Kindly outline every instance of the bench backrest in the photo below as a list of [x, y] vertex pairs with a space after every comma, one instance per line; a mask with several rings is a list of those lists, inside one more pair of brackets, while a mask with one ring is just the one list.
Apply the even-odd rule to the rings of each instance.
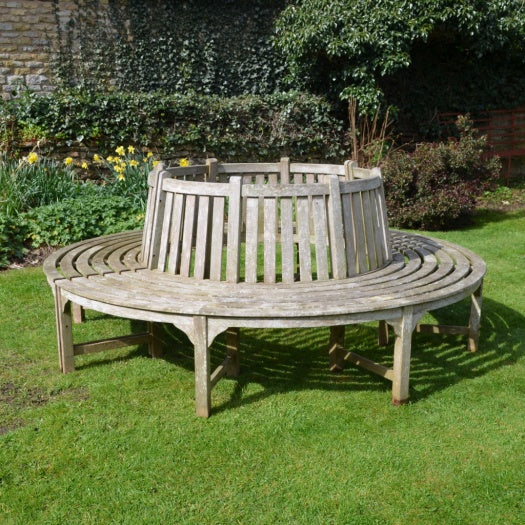
[[341, 279], [379, 268], [391, 260], [390, 244], [383, 189], [379, 169], [363, 170], [348, 162], [343, 165], [331, 165], [290, 163], [287, 158], [275, 163], [221, 164], [212, 159], [205, 165], [167, 169], [159, 164], [149, 177], [149, 191], [142, 254], [144, 263], [150, 268], [196, 279], [225, 280], [229, 282], [284, 282]]

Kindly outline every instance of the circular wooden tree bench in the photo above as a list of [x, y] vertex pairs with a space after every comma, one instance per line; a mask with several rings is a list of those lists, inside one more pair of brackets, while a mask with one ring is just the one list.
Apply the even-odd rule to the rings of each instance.
[[[223, 375], [236, 376], [239, 372], [239, 327], [284, 328], [330, 326], [329, 363], [332, 370], [341, 369], [346, 360], [392, 380], [392, 402], [397, 405], [408, 401], [411, 343], [414, 330], [467, 335], [469, 351], [477, 351], [481, 309], [481, 287], [486, 268], [481, 258], [463, 247], [414, 234], [388, 230], [383, 189], [379, 169], [363, 170], [348, 162], [343, 165], [294, 164], [283, 158], [279, 163], [223, 164], [210, 160], [206, 165], [176, 168], [157, 167], [149, 176], [149, 192], [144, 232], [126, 232], [84, 241], [58, 250], [46, 260], [43, 267], [55, 296], [60, 367], [64, 373], [74, 370], [74, 356], [123, 346], [146, 343], [152, 356], [161, 355], [156, 323], [171, 323], [184, 332], [194, 344], [195, 362], [196, 408], [198, 416], [210, 416], [212, 388]], [[72, 323], [78, 308], [86, 308], [125, 318], [147, 320], [148, 332], [94, 342], [73, 343]], [[395, 336], [393, 368], [388, 368], [344, 348], [344, 325], [379, 320], [379, 342], [384, 345], [388, 339], [388, 325], [394, 328]], [[472, 301], [469, 326], [418, 325], [424, 313], [452, 304], [471, 295]], [[216, 336], [226, 331], [227, 355], [225, 360], [214, 372], [210, 368], [210, 346]]]

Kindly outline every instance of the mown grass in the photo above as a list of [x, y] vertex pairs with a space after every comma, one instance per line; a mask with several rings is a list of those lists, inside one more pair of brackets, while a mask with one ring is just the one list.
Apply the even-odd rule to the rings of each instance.
[[[411, 377], [411, 403], [402, 407], [391, 407], [389, 382], [349, 366], [341, 375], [331, 375], [327, 368], [327, 329], [242, 331], [242, 375], [236, 380], [222, 380], [213, 392], [214, 415], [207, 421], [194, 417], [192, 348], [185, 336], [173, 329], [165, 329], [166, 356], [153, 361], [142, 346], [77, 359], [77, 372], [65, 376], [58, 373], [52, 295], [40, 268], [0, 273], [0, 523], [5, 524], [197, 523], [514, 524], [523, 523], [525, 514], [525, 423], [525, 297], [525, 213], [480, 212], [474, 224], [464, 230], [431, 234], [469, 247], [487, 260], [480, 352], [467, 354], [463, 337], [415, 334]], [[75, 327], [77, 339], [100, 337], [142, 329], [139, 323], [109, 319], [95, 312], [88, 312], [88, 323]], [[373, 326], [348, 327], [347, 343], [366, 355], [389, 363], [393, 348], [377, 349]], [[434, 315], [441, 321], [459, 323], [468, 317], [468, 304], [462, 303]], [[224, 349], [219, 337], [212, 349], [218, 361]]]

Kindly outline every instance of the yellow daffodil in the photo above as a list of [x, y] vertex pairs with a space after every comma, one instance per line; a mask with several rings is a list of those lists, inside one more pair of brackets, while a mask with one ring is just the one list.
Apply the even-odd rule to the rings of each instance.
[[181, 160], [180, 158], [179, 164], [181, 167], [185, 167], [190, 165], [189, 160], [186, 158], [182, 158]]
[[73, 162], [73, 158], [71, 157], [67, 157], [64, 159], [64, 163], [68, 166], [72, 164]]
[[133, 167], [136, 166], [138, 166], [139, 163], [135, 160], [133, 159], [129, 161], [129, 165]]
[[129, 153], [131, 154], [135, 153], [135, 149], [134, 146], [130, 145], [129, 144], [128, 149], [127, 147]]
[[121, 181], [125, 180], [125, 177], [122, 173], [118, 175], [118, 180]]
[[160, 161], [156, 160], [152, 162], [152, 166], [155, 167], [159, 162]]
[[120, 146], [116, 148], [115, 151], [118, 155], [123, 156], [125, 155], [125, 150], [123, 146]]
[[95, 163], [99, 163], [103, 160], [102, 159], [98, 154], [94, 154], [93, 159], [93, 160]]
[[153, 153], [152, 152], [148, 152], [147, 154], [147, 158], [149, 158], [153, 156]]
[[85, 170], [88, 169], [88, 163], [84, 161], [81, 166], [81, 168]]
[[124, 171], [124, 167], [120, 165], [115, 165], [114, 168], [114, 170], [118, 173], [122, 174]]
[[38, 154], [34, 152], [31, 152], [27, 157], [27, 161], [29, 164], [33, 164], [37, 162], [39, 158], [38, 159]]
[[109, 162], [112, 162], [116, 159], [112, 156], [109, 156], [105, 159]]

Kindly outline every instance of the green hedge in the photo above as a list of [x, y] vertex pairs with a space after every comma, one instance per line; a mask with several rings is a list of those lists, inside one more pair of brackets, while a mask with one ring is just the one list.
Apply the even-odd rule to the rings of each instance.
[[46, 138], [54, 146], [77, 146], [82, 144], [98, 148], [102, 154], [110, 152], [119, 144], [130, 144], [157, 149], [161, 155], [170, 155], [185, 148], [196, 156], [206, 156], [211, 153], [223, 160], [243, 159], [262, 160], [288, 155], [296, 159], [343, 159], [348, 148], [343, 123], [332, 115], [332, 106], [322, 97], [295, 92], [256, 96], [251, 95], [229, 98], [190, 94], [186, 95], [155, 93], [110, 93], [70, 90], [58, 92], [46, 97], [26, 93], [15, 100], [1, 103], [10, 105], [4, 112], [14, 116], [19, 135], [27, 136], [33, 134], [34, 139]]

